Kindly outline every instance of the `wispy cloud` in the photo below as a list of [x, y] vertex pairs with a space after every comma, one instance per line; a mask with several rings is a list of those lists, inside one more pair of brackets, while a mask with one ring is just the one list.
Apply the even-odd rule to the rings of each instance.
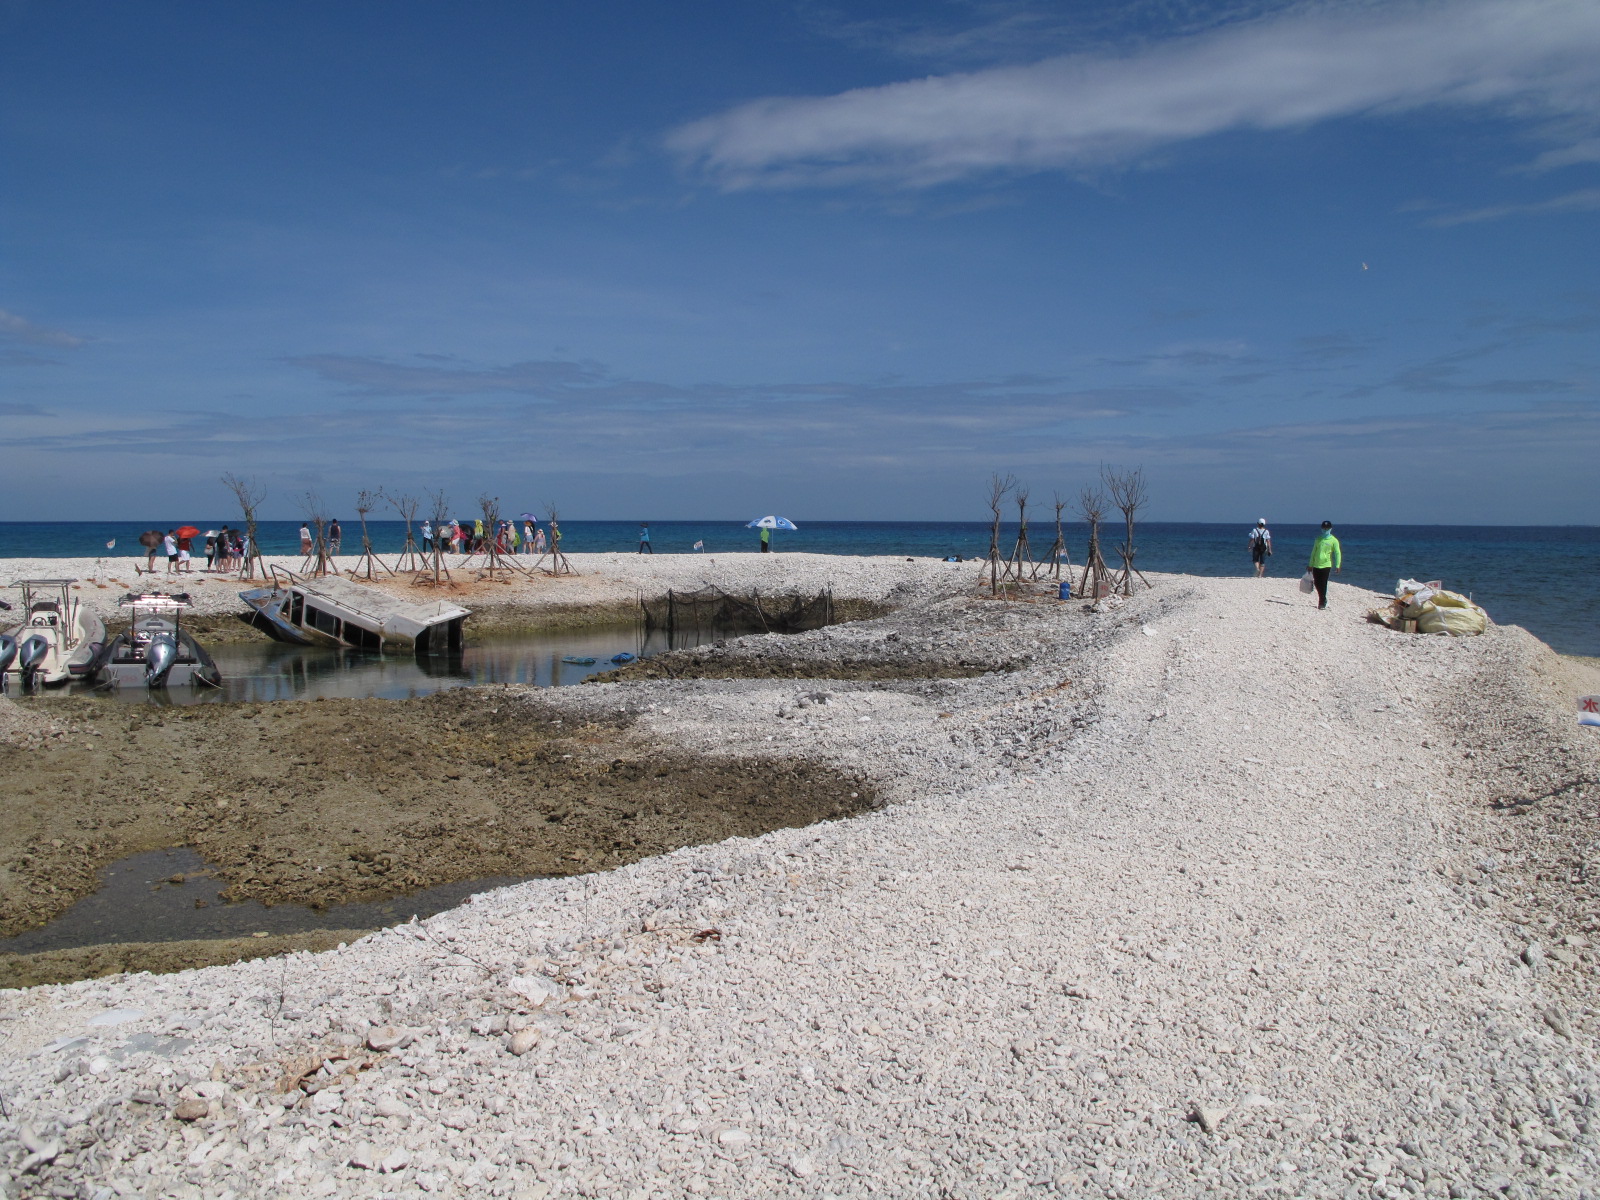
[[1586, 0], [1454, 0], [1354, 9], [1312, 10], [1241, 24], [1123, 54], [1072, 54], [1026, 65], [939, 76], [820, 97], [779, 97], [757, 100], [677, 128], [666, 136], [666, 146], [687, 166], [726, 188], [823, 186], [865, 183], [919, 187], [990, 173], [1084, 168], [1126, 162], [1153, 148], [1233, 130], [1291, 128], [1340, 117], [1386, 114], [1429, 106], [1473, 107], [1537, 118], [1593, 122], [1600, 111], [1600, 6]]
[[[0, 346], [21, 346], [41, 348], [75, 348], [84, 344], [86, 339], [63, 331], [39, 325], [17, 314], [0, 309]], [[36, 362], [45, 360], [31, 360]]]
[[1425, 224], [1435, 227], [1446, 227], [1501, 219], [1513, 216], [1538, 215], [1591, 211], [1600, 209], [1600, 187], [1574, 191], [1563, 195], [1539, 201], [1490, 206], [1458, 213], [1439, 215], [1428, 219]]
[[334, 475], [348, 471], [351, 447], [359, 446], [361, 460], [401, 474], [472, 473], [482, 468], [489, 447], [496, 463], [549, 463], [557, 446], [564, 469], [640, 479], [821, 473], [891, 464], [916, 474], [969, 467], [975, 453], [1008, 462], [1042, 461], [1126, 418], [1175, 410], [1190, 404], [1182, 392], [1166, 387], [1072, 387], [1057, 379], [1022, 376], [932, 384], [895, 380], [861, 383], [668, 384], [615, 377], [597, 364], [552, 361], [481, 367], [323, 355], [294, 361], [344, 390], [344, 398], [286, 422], [277, 415], [139, 410], [114, 427], [41, 429], [14, 442], [33, 451], [163, 458], [177, 445], [224, 463], [244, 454], [265, 473], [319, 468]]
[[407, 398], [518, 397], [555, 413], [562, 410], [615, 419], [627, 414], [648, 414], [653, 421], [807, 421], [848, 425], [911, 418], [933, 427], [1038, 422], [1104, 419], [1188, 403], [1178, 391], [1158, 386], [1074, 388], [1056, 377], [1019, 376], [925, 384], [895, 380], [865, 383], [800, 381], [675, 384], [613, 376], [602, 364], [556, 360], [523, 362], [493, 367], [418, 365], [358, 356], [314, 355], [287, 360], [347, 389], [347, 395], [366, 398]]

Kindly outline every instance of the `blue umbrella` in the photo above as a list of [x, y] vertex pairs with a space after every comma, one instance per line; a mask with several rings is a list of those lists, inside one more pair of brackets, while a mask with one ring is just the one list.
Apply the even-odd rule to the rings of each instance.
[[796, 531], [797, 527], [791, 520], [780, 516], [767, 515], [747, 524], [747, 528], [762, 528], [772, 530]]

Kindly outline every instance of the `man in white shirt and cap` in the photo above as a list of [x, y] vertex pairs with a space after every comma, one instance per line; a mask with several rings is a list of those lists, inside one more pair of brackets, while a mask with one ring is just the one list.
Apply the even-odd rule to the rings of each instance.
[[1272, 555], [1271, 535], [1263, 516], [1249, 534], [1249, 546], [1256, 577], [1265, 577], [1266, 559]]

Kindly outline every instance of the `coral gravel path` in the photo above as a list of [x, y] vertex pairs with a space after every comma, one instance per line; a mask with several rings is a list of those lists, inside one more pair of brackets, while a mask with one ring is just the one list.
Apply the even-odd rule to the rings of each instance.
[[[786, 639], [783, 656], [864, 648], [945, 658], [978, 644], [1007, 652], [1016, 670], [979, 678], [863, 683], [678, 678], [566, 690], [543, 701], [591, 716], [630, 705], [639, 728], [689, 751], [748, 757], [788, 752], [877, 777], [886, 808], [854, 819], [681, 850], [600, 874], [525, 884], [340, 949], [164, 977], [122, 977], [0, 995], [1, 1087], [10, 1116], [0, 1140], [14, 1193], [99, 1196], [1240, 1196], [1594, 1196], [1599, 1164], [1591, 903], [1565, 879], [1528, 880], [1573, 929], [1540, 921], [1541, 895], [1496, 886], [1533, 837], [1568, 837], [1539, 807], [1570, 801], [1573, 822], [1593, 815], [1600, 753], [1559, 705], [1571, 678], [1524, 632], [1502, 628], [1473, 641], [1403, 637], [1360, 621], [1364, 595], [1336, 585], [1333, 612], [1316, 613], [1285, 582], [1157, 577], [1155, 590], [1106, 611], [954, 600], [922, 602], [891, 618]], [[761, 637], [705, 654], [760, 657], [778, 642]]]

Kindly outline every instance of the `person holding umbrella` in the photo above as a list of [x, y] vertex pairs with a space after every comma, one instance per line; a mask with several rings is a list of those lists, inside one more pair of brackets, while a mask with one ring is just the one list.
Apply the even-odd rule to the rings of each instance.
[[183, 525], [174, 531], [176, 555], [177, 570], [181, 572], [191, 572], [192, 540], [202, 532], [197, 527], [192, 525]]
[[748, 523], [747, 528], [757, 528], [760, 532], [760, 548], [762, 553], [767, 553], [771, 551], [771, 531], [776, 530], [785, 530], [792, 531], [797, 530], [797, 526], [789, 519], [774, 515], [767, 515]]

